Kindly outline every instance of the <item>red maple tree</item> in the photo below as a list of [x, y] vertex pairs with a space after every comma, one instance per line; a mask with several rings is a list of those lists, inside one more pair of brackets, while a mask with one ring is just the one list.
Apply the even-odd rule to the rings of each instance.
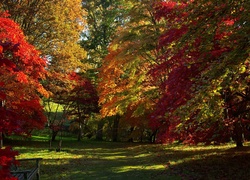
[[[165, 48], [165, 52], [159, 57], [157, 65], [153, 66], [150, 72], [151, 76], [157, 79], [162, 75], [167, 79], [158, 87], [161, 89], [162, 95], [157, 104], [154, 113], [150, 115], [152, 127], [159, 132], [158, 140], [165, 141], [181, 140], [188, 143], [209, 142], [222, 142], [228, 139], [231, 135], [242, 134], [242, 130], [233, 132], [238, 129], [235, 125], [240, 124], [247, 114], [249, 101], [248, 98], [248, 76], [249, 46], [248, 35], [250, 27], [246, 25], [248, 18], [248, 6], [246, 1], [231, 3], [227, 3], [219, 1], [213, 3], [201, 0], [179, 2], [178, 0], [157, 2], [155, 5], [156, 10], [155, 17], [158, 20], [163, 20], [166, 24], [166, 30], [159, 39], [159, 49]], [[242, 140], [236, 138], [237, 145], [241, 146]], [[237, 110], [241, 107], [241, 111]]]
[[[15, 22], [8, 18], [8, 13], [1, 13], [0, 16], [0, 134], [22, 134], [29, 135], [32, 130], [36, 128], [39, 129], [43, 128], [46, 121], [46, 118], [43, 113], [43, 108], [40, 103], [40, 97], [47, 94], [40, 82], [40, 80], [44, 79], [46, 74], [46, 61], [40, 57], [39, 52], [31, 45], [26, 41], [23, 32]], [[0, 168], [1, 166], [0, 177], [6, 179], [10, 178], [8, 167], [12, 161], [17, 152], [13, 152], [11, 148], [1, 149], [0, 150]]]
[[74, 121], [70, 124], [73, 126], [78, 126], [78, 140], [79, 142], [81, 138], [83, 133], [82, 132], [83, 128], [88, 129], [88, 120], [89, 116], [93, 113], [98, 113], [99, 111], [98, 101], [98, 97], [96, 89], [89, 79], [81, 76], [82, 75], [73, 72], [69, 75], [69, 79], [74, 82], [74, 85], [69, 94], [65, 96], [64, 103], [69, 104], [69, 109], [67, 113]]

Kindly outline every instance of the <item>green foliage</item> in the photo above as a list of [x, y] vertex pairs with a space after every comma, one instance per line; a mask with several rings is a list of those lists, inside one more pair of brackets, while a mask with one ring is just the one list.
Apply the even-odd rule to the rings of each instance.
[[108, 47], [117, 29], [121, 24], [123, 20], [121, 16], [123, 15], [122, 4], [121, 0], [112, 1], [110, 0], [106, 1], [98, 0], [85, 0], [81, 3], [83, 4], [83, 8], [87, 13], [84, 17], [87, 23], [86, 28], [81, 35], [81, 46], [86, 50], [88, 54], [87, 53], [86, 61], [92, 65], [92, 69], [89, 69], [87, 73], [89, 78], [93, 79], [97, 84], [97, 79], [98, 69], [102, 64], [101, 60], [108, 54]]

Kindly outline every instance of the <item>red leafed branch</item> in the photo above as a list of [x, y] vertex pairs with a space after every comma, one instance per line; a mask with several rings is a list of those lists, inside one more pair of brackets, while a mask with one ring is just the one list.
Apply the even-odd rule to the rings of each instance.
[[10, 166], [13, 164], [17, 164], [19, 163], [15, 160], [14, 159], [15, 156], [19, 154], [18, 153], [17, 151], [14, 151], [10, 148], [12, 147], [7, 147], [4, 149], [0, 149], [0, 165], [1, 167], [0, 172], [0, 176], [1, 180], [16, 180], [17, 178], [12, 177], [10, 173]]
[[[40, 53], [31, 45], [26, 41], [23, 32], [15, 22], [9, 19], [7, 13], [1, 13], [0, 16], [0, 133], [5, 133], [9, 134], [13, 133], [20, 134], [29, 134], [33, 128], [43, 128], [46, 121], [45, 115], [43, 113], [43, 108], [40, 103], [40, 97], [48, 94], [39, 81], [46, 77], [46, 61], [40, 57]], [[0, 149], [0, 175], [1, 179], [15, 179], [10, 176], [9, 171], [9, 167], [11, 163], [15, 163], [12, 159], [18, 154], [9, 148], [4, 149]]]

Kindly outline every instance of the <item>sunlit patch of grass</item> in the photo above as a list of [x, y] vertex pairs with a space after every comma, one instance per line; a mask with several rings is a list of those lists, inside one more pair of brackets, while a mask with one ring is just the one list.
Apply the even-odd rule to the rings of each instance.
[[[47, 159], [74, 159], [81, 158], [84, 156], [82, 155], [77, 154], [73, 154], [66, 152], [57, 152], [53, 151], [53, 152], [49, 150], [40, 150], [36, 151], [33, 151], [24, 153], [20, 153], [20, 155], [16, 158], [20, 159], [25, 158], [29, 158], [33, 157]], [[23, 151], [21, 150], [25, 148], [18, 148], [18, 147], [14, 149], [21, 152]]]
[[174, 150], [189, 151], [193, 151], [210, 150], [221, 149], [221, 150], [235, 147], [235, 144], [231, 143], [226, 143], [228, 144], [218, 145], [206, 145], [208, 146], [202, 145], [168, 145], [164, 146], [165, 151], [166, 150], [169, 149]]
[[64, 160], [56, 159], [58, 160], [50, 161], [43, 161], [43, 163], [41, 164], [46, 165], [57, 165], [58, 167], [58, 165], [62, 166], [70, 163], [69, 162], [68, 160]]
[[37, 136], [33, 135], [31, 138], [32, 140], [39, 141], [48, 141], [49, 140], [49, 136], [48, 135], [46, 136]]
[[135, 156], [133, 157], [135, 158], [141, 158], [150, 156], [150, 154], [139, 154]]
[[119, 160], [117, 159], [123, 159], [127, 157], [125, 156], [109, 156], [101, 158], [102, 159], [113, 160], [117, 160], [115, 159]]
[[141, 165], [133, 166], [126, 166], [115, 168], [117, 167], [113, 168], [114, 173], [115, 172], [117, 173], [126, 172], [133, 171], [148, 170], [163, 170], [166, 168], [161, 164], [159, 165], [155, 165], [139, 166]]

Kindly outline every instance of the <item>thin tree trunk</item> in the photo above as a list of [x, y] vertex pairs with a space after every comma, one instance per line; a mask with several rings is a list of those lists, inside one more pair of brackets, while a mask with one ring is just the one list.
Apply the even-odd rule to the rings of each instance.
[[104, 119], [101, 119], [98, 124], [98, 126], [96, 136], [96, 140], [102, 141], [103, 139], [103, 133]]
[[80, 121], [79, 123], [79, 128], [78, 137], [78, 141], [81, 141], [82, 135], [82, 126]]
[[[3, 132], [0, 132], [0, 149], [3, 148]], [[4, 107], [5, 103], [5, 100], [1, 101], [0, 100], [1, 104], [1, 107]]]
[[234, 127], [234, 137], [235, 135], [234, 139], [237, 147], [243, 147], [243, 140], [244, 142], [243, 134], [243, 130], [240, 122], [235, 122]]
[[118, 140], [118, 134], [119, 120], [119, 116], [116, 116], [114, 120], [112, 134], [112, 138], [113, 142], [117, 142]]
[[0, 132], [0, 149], [3, 148], [3, 134], [4, 133]]
[[151, 134], [150, 139], [151, 143], [155, 143], [158, 130], [159, 129], [156, 130]]
[[58, 131], [53, 131], [52, 129], [52, 134], [51, 141], [53, 141], [54, 142], [58, 133]]

